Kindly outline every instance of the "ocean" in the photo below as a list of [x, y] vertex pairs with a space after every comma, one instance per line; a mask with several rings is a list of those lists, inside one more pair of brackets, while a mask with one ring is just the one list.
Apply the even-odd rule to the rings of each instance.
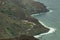
[[47, 7], [50, 11], [46, 13], [42, 13], [34, 15], [33, 15], [37, 20], [38, 18], [39, 22], [42, 22], [40, 23], [47, 27], [51, 29], [49, 32], [35, 36], [41, 40], [60, 40], [60, 0], [35, 0], [42, 3], [47, 6]]

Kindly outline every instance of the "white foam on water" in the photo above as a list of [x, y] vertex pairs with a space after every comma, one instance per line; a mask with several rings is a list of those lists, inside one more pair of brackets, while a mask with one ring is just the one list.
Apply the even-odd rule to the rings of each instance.
[[38, 13], [37, 14], [33, 14], [30, 16], [36, 16], [40, 14]]
[[54, 11], [52, 10], [49, 11], [50, 13]]
[[40, 14], [48, 14], [52, 12], [53, 12], [53, 10], [49, 10], [49, 12], [43, 13], [39, 13], [31, 15], [31, 16], [35, 16], [36, 14], [36, 16]]
[[[50, 29], [47, 33], [43, 33], [38, 35], [33, 36], [36, 38], [41, 37], [41, 36], [50, 34], [56, 31], [56, 29], [51, 27], [46, 26], [43, 22], [39, 21], [43, 26], [49, 29]], [[54, 11], [52, 10], [48, 10], [50, 11], [46, 13], [48, 14], [52, 12]], [[32, 16], [36, 15], [40, 15], [38, 14], [33, 14]], [[49, 9], [49, 7], [46, 8]]]
[[48, 12], [47, 13], [47, 14], [53, 12], [53, 10], [48, 7], [46, 8], [50, 11]]
[[44, 24], [43, 22], [39, 21], [42, 25], [45, 25], [43, 26], [49, 29], [50, 29], [47, 33], [43, 33], [38, 35], [33, 36], [36, 38], [41, 37], [41, 36], [50, 34], [54, 32], [55, 32], [56, 29], [54, 28], [49, 27]]
[[52, 11], [54, 10], [48, 10], [50, 11], [46, 13], [48, 14], [54, 12]]

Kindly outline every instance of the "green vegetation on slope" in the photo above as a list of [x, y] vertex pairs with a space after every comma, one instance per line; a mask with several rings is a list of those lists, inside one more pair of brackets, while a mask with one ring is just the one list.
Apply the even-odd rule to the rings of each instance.
[[[46, 28], [38, 22], [39, 21], [34, 18], [30, 16], [31, 11], [30, 13], [29, 10], [25, 9], [20, 6], [9, 0], [0, 0], [0, 38], [9, 38], [14, 37], [18, 35], [24, 34], [29, 35], [33, 35], [34, 37], [34, 35], [42, 33], [47, 32], [48, 29]], [[29, 7], [28, 6], [28, 8], [29, 8]]]

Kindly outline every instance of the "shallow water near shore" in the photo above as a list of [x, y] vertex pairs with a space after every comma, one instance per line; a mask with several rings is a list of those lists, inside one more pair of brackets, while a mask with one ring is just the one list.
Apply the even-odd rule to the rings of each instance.
[[60, 30], [59, 32], [60, 28], [60, 0], [35, 0], [37, 1], [45, 4], [50, 11], [50, 12], [45, 13], [41, 14], [43, 13], [34, 15], [35, 19], [36, 18], [42, 23], [48, 27], [52, 28], [56, 31], [54, 32], [55, 31], [52, 32], [51, 31], [53, 30], [49, 31], [52, 33], [49, 33], [46, 35], [45, 33], [43, 36], [39, 35], [35, 36], [37, 37], [41, 40], [60, 40]]
[[[43, 22], [39, 20], [40, 23], [45, 27], [49, 29], [50, 29], [47, 33], [43, 33], [38, 35], [33, 36], [36, 38], [41, 38], [42, 36], [50, 34], [56, 31], [56, 29], [51, 27], [49, 27], [43, 23]], [[39, 14], [34, 14], [31, 16], [38, 16]], [[49, 13], [54, 12], [51, 10], [48, 12], [46, 13]], [[43, 15], [43, 13], [39, 13], [41, 14], [39, 15]]]
[[33, 36], [37, 38], [44, 36], [45, 35], [46, 35], [50, 34], [56, 31], [56, 29], [51, 27], [46, 26], [43, 22], [39, 21], [42, 25], [45, 25], [43, 26], [49, 29], [50, 29], [47, 33], [43, 33], [38, 35]]

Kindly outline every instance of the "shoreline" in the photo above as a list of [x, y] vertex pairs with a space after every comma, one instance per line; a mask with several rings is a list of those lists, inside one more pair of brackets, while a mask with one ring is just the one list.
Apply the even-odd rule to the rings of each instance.
[[[49, 29], [50, 29], [47, 33], [43, 33], [38, 35], [33, 36], [36, 38], [38, 38], [42, 36], [50, 34], [55, 32], [57, 30], [55, 28], [49, 27], [43, 23], [43, 22], [39, 20], [39, 24], [40, 23], [45, 27]], [[54, 11], [52, 10], [49, 11], [49, 12], [46, 13], [50, 13]], [[38, 14], [37, 13], [37, 15], [38, 15]]]
[[[29, 35], [33, 35], [34, 37], [40, 37], [38, 36], [39, 33], [42, 36], [45, 33], [49, 31], [49, 27], [45, 27], [44, 24], [42, 22], [38, 21], [38, 19], [36, 19], [30, 15], [34, 13], [35, 14], [35, 13], [40, 13], [41, 12], [41, 13], [44, 13], [44, 12], [46, 13], [47, 12], [49, 11], [43, 3], [40, 3], [40, 2], [35, 2], [35, 1], [32, 1], [32, 3], [30, 3], [28, 5], [26, 5], [26, 2], [25, 2], [25, 5], [24, 5], [24, 1], [21, 2], [23, 3], [23, 6], [28, 6], [28, 10], [27, 7], [22, 7], [22, 5], [21, 5], [20, 6], [18, 5], [19, 3], [15, 6], [15, 1], [14, 2], [13, 1], [11, 3], [13, 2], [14, 5], [13, 6], [9, 4], [9, 6], [11, 6], [11, 11], [10, 10], [8, 6], [8, 2], [6, 4], [7, 4], [7, 10], [6, 11], [4, 11], [6, 9], [5, 7], [2, 7], [3, 10], [1, 11], [1, 13], [6, 13], [6, 14], [0, 14], [5, 16], [1, 16], [3, 18], [2, 21], [3, 19], [5, 20], [3, 23], [5, 22], [7, 26], [7, 20], [5, 19], [4, 18], [8, 18], [9, 21], [8, 21], [8, 28], [6, 27], [5, 31], [7, 31], [8, 32], [9, 31], [10, 34], [8, 34], [9, 36], [7, 36], [4, 34], [4, 36], [6, 36], [5, 38], [9, 37], [10, 38], [10, 37], [14, 37], [14, 35], [16, 36], [19, 32], [22, 32], [20, 34], [25, 34], [25, 35], [27, 34], [28, 35], [29, 34]], [[22, 21], [24, 20], [24, 22], [21, 22], [21, 19]], [[50, 30], [52, 30], [53, 28], [50, 28]], [[30, 8], [33, 7], [34, 9]], [[27, 4], [29, 1], [27, 1]], [[30, 10], [31, 10], [31, 13], [30, 13]], [[9, 11], [6, 13], [6, 11]], [[34, 36], [36, 34], [37, 36]], [[15, 8], [12, 7], [14, 6]], [[5, 8], [4, 10], [3, 8]], [[5, 17], [6, 15], [7, 17]], [[14, 18], [15, 16], [16, 18]], [[18, 26], [19, 28], [17, 28]], [[24, 25], [24, 26], [21, 26]], [[1, 37], [4, 38], [4, 37]], [[3, 3], [3, 1], [2, 2]], [[37, 6], [35, 7], [35, 6]], [[12, 10], [12, 9], [14, 9]], [[37, 9], [39, 9], [37, 10]], [[12, 11], [12, 13], [11, 12]], [[15, 11], [17, 11], [15, 12]], [[32, 12], [34, 12], [32, 13]], [[11, 17], [13, 17], [11, 18]], [[20, 20], [18, 21], [18, 20]], [[35, 23], [33, 24], [33, 23]], [[30, 28], [30, 27], [32, 27]], [[13, 28], [11, 29], [11, 28]], [[25, 28], [23, 29], [23, 28]], [[14, 29], [12, 30], [12, 29]], [[28, 30], [26, 31], [26, 30]], [[31, 30], [33, 30], [31, 31]], [[12, 31], [10, 32], [10, 31]], [[17, 32], [17, 31], [19, 31]], [[10, 35], [11, 34], [11, 36]], [[13, 34], [15, 34], [13, 35]], [[33, 4], [33, 5], [32, 4]], [[18, 5], [18, 6], [17, 6]], [[16, 8], [16, 9], [15, 9]], [[10, 12], [10, 13], [9, 13]], [[14, 12], [14, 13], [13, 12]], [[12, 14], [13, 13], [13, 14]], [[9, 18], [10, 18], [10, 19]], [[13, 21], [12, 21], [13, 20]], [[5, 21], [6, 21], [6, 22]], [[5, 27], [5, 26], [4, 26]], [[13, 27], [12, 27], [13, 26]], [[16, 28], [15, 27], [16, 27]], [[37, 28], [36, 28], [37, 27]], [[20, 28], [20, 29], [19, 29]], [[18, 29], [18, 30], [17, 29]], [[22, 30], [21, 29], [22, 29]], [[54, 30], [53, 30], [54, 31]], [[51, 31], [50, 31], [51, 32]], [[3, 36], [3, 35], [2, 36]]]
[[38, 38], [42, 36], [50, 34], [56, 31], [56, 29], [51, 27], [49, 27], [44, 24], [40, 21], [41, 24], [45, 26], [43, 27], [49, 28], [47, 29], [51, 29], [46, 33], [44, 33], [37, 35], [33, 36], [36, 38]]

